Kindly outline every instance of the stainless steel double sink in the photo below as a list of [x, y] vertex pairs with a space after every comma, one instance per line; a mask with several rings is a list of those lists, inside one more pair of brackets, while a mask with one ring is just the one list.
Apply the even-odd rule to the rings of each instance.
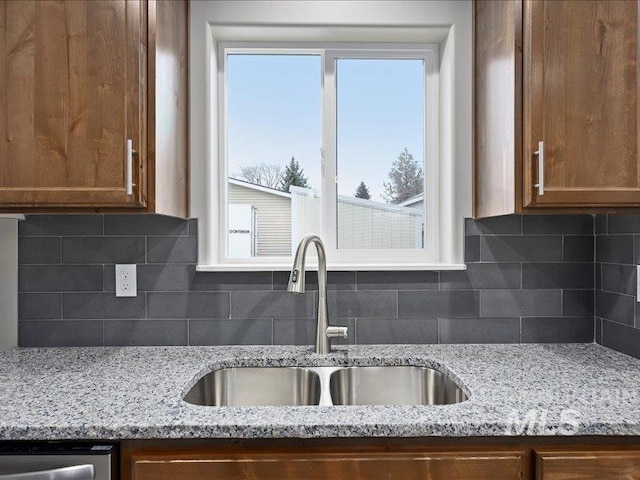
[[215, 370], [199, 379], [184, 397], [185, 402], [205, 406], [267, 406], [360, 405], [441, 405], [457, 403], [467, 400], [467, 394], [449, 376], [435, 369], [417, 366], [355, 366], [351, 367], [240, 367]]

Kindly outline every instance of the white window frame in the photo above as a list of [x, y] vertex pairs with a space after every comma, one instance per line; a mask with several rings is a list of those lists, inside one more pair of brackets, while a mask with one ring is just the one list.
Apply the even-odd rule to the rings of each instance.
[[[329, 264], [351, 269], [371, 268], [376, 265], [395, 265], [399, 263], [416, 265], [435, 264], [439, 260], [438, 157], [438, 83], [437, 72], [438, 44], [311, 43], [255, 42], [220, 42], [217, 47], [218, 75], [218, 208], [224, 229], [220, 229], [217, 244], [220, 264], [236, 267], [281, 265], [288, 269], [293, 261], [292, 256], [276, 257], [228, 258], [228, 198], [227, 105], [227, 55], [239, 54], [288, 55], [318, 55], [321, 62], [322, 129], [321, 140], [321, 231], [315, 233], [323, 239]], [[424, 64], [424, 86], [425, 90], [424, 119], [423, 169], [426, 177], [424, 209], [425, 227], [425, 249], [339, 249], [337, 243], [337, 181], [337, 85], [336, 70], [337, 60], [342, 59], [403, 59], [422, 60]]]
[[464, 270], [464, 219], [471, 216], [473, 201], [472, 170], [473, 10], [471, 1], [452, 2], [443, 0], [427, 2], [420, 0], [272, 0], [217, 0], [210, 2], [192, 2], [190, 10], [189, 55], [190, 115], [190, 217], [198, 219], [198, 271], [247, 271], [288, 270], [291, 266], [280, 263], [249, 264], [245, 262], [237, 264], [222, 263], [219, 254], [218, 238], [222, 227], [219, 204], [218, 113], [218, 43], [223, 42], [240, 42], [332, 43], [432, 43], [438, 45], [438, 146], [439, 258], [433, 263], [404, 262], [359, 264], [328, 262], [330, 270]]
[[[324, 60], [324, 71], [327, 82], [323, 89], [323, 132], [324, 157], [323, 164], [326, 198], [324, 200], [323, 219], [335, 218], [327, 225], [323, 225], [323, 233], [327, 239], [331, 239], [327, 254], [330, 259], [340, 264], [386, 264], [403, 263], [432, 264], [437, 262], [439, 257], [438, 190], [438, 124], [437, 120], [438, 88], [436, 60], [438, 56], [438, 48], [436, 44], [413, 45], [387, 44], [385, 45], [374, 45], [370, 48], [364, 44], [361, 49], [345, 48], [333, 49], [326, 54]], [[424, 61], [424, 84], [425, 92], [424, 117], [423, 169], [426, 179], [423, 214], [425, 221], [425, 249], [337, 249], [335, 244], [338, 238], [337, 225], [337, 183], [327, 179], [339, 179], [337, 172], [337, 131], [336, 74], [335, 69], [336, 63], [339, 58], [360, 59], [370, 58], [399, 59], [416, 59]]]

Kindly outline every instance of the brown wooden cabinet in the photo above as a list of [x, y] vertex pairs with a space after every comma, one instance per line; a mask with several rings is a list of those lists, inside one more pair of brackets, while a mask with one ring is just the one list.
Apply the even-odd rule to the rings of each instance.
[[[187, 175], [186, 110], [187, 5], [185, 1], [157, 0], [95, 0], [90, 2], [63, 0], [7, 0], [0, 3], [0, 207], [4, 211], [69, 211], [73, 209], [159, 212], [182, 216], [187, 215], [186, 186]], [[132, 189], [127, 191], [127, 169], [130, 165]], [[128, 155], [128, 139], [133, 151]]]
[[372, 452], [350, 453], [250, 453], [240, 454], [190, 453], [138, 454], [133, 456], [131, 466], [131, 480], [211, 480], [243, 480], [247, 479], [266, 480], [463, 480], [520, 480], [524, 474], [523, 460], [518, 452], [494, 452], [456, 453], [436, 452], [424, 453], [415, 451], [392, 453]]
[[640, 480], [640, 439], [636, 437], [564, 437], [454, 438], [431, 437], [427, 438], [399, 439], [364, 438], [356, 439], [186, 440], [124, 440], [121, 445], [121, 480], [346, 480], [605, 480]]
[[601, 209], [640, 207], [639, 104], [639, 52], [638, 37], [639, 13], [637, 1], [617, 0], [596, 0], [588, 2], [576, 2], [572, 0], [476, 0], [475, 5], [475, 211], [478, 217], [522, 212], [559, 211], [563, 209], [594, 211]]
[[563, 452], [559, 451], [537, 451], [535, 456], [536, 474], [536, 480], [640, 480], [640, 451], [609, 451], [595, 450], [586, 452], [574, 451]]

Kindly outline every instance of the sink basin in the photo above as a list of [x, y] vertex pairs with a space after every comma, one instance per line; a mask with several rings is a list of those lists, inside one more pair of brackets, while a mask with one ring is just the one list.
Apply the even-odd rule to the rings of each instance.
[[294, 367], [263, 367], [261, 368], [232, 368], [216, 370], [202, 377], [185, 396], [183, 400], [193, 404], [207, 406], [291, 406], [318, 405], [320, 398], [320, 380], [318, 375], [309, 369]]
[[467, 396], [446, 374], [430, 368], [410, 366], [395, 366], [391, 367], [351, 367], [338, 370], [333, 373], [330, 378], [330, 392], [334, 405], [441, 405], [457, 403], [467, 400]]
[[203, 406], [303, 406], [320, 405], [324, 406], [339, 405], [440, 405], [457, 403], [467, 400], [467, 395], [446, 374], [431, 368], [411, 366], [388, 366], [384, 367], [240, 367], [215, 370], [199, 379], [184, 397], [185, 402]]

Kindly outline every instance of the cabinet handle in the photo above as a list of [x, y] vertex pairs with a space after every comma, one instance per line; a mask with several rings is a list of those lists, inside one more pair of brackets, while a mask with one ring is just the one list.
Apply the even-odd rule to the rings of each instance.
[[538, 190], [538, 195], [540, 196], [544, 195], [544, 142], [540, 141], [538, 144], [538, 150], [533, 153], [538, 157], [538, 183], [534, 185]]
[[133, 154], [138, 152], [133, 149], [132, 139], [126, 139], [126, 154], [125, 177], [125, 187], [127, 195], [133, 195], [133, 188], [135, 185], [133, 182]]

